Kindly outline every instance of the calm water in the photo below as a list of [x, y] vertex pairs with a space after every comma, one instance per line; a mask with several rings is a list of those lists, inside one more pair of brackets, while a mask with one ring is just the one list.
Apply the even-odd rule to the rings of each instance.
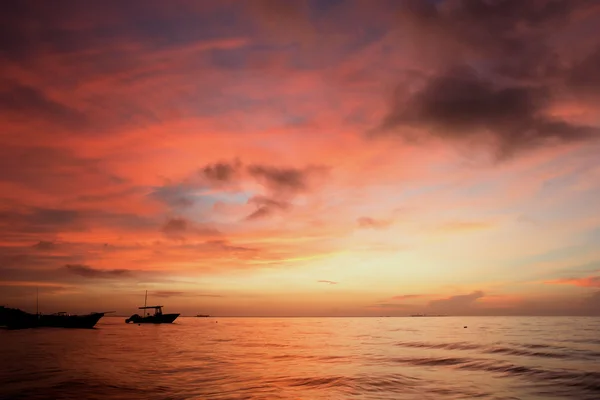
[[174, 325], [127, 325], [122, 318], [104, 317], [94, 330], [71, 330], [53, 329], [14, 331], [0, 330], [0, 398], [7, 399], [464, 399], [472, 398], [493, 399], [600, 399], [600, 318], [517, 318], [513, 317], [379, 318], [179, 318]]

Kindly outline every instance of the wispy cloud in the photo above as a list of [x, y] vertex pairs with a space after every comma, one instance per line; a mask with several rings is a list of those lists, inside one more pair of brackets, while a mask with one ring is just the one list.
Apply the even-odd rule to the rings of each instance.
[[590, 277], [574, 278], [564, 278], [553, 280], [547, 281], [544, 283], [548, 284], [571, 285], [583, 287], [593, 287], [600, 288], [600, 276], [588, 276]]
[[395, 296], [390, 299], [394, 300], [405, 300], [421, 298], [429, 297], [431, 295], [423, 294], [408, 294], [404, 295], [401, 295]]
[[392, 224], [392, 220], [387, 220], [377, 219], [369, 217], [359, 217], [357, 221], [359, 228], [366, 229], [384, 229], [388, 227]]
[[65, 267], [67, 271], [73, 274], [92, 279], [120, 279], [130, 277], [132, 276], [132, 271], [125, 269], [116, 269], [108, 270], [96, 269], [91, 267], [87, 265], [79, 264], [66, 264]]

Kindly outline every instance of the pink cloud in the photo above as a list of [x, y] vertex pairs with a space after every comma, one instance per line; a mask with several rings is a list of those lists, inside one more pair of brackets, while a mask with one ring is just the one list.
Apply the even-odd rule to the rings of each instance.
[[591, 287], [600, 288], [600, 276], [589, 276], [591, 277], [575, 278], [563, 278], [544, 282], [547, 284], [570, 285], [573, 285], [583, 287]]

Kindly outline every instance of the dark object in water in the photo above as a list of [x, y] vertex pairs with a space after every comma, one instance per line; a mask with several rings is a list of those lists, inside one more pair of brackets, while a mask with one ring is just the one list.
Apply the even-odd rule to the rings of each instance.
[[412, 317], [445, 317], [448, 315], [442, 314], [413, 314], [409, 316]]
[[71, 328], [92, 329], [96, 324], [105, 314], [105, 312], [95, 312], [85, 315], [70, 315], [65, 312], [61, 312], [47, 315], [37, 313], [33, 314], [17, 309], [6, 308], [0, 305], [0, 325], [5, 326], [9, 329], [20, 329], [44, 327]]
[[467, 326], [464, 326], [464, 328], [467, 328]]
[[156, 324], [167, 323], [171, 323], [180, 315], [179, 313], [171, 314], [162, 314], [162, 306], [149, 306], [145, 307], [139, 307], [139, 309], [155, 309], [154, 315], [150, 315], [142, 316], [135, 314], [125, 320], [126, 324], [131, 322], [140, 324], [141, 323], [152, 323]]
[[197, 314], [199, 315], [196, 315], [196, 317], [210, 317], [210, 315], [201, 314]]
[[147, 294], [147, 290], [146, 292], [145, 303], [144, 307], [139, 307], [140, 310], [153, 309], [155, 310], [154, 315], [147, 314], [143, 316], [135, 314], [125, 320], [126, 324], [131, 322], [140, 324], [141, 323], [151, 323], [156, 324], [167, 323], [171, 323], [180, 315], [179, 313], [173, 314], [162, 314], [162, 306], [146, 306]]

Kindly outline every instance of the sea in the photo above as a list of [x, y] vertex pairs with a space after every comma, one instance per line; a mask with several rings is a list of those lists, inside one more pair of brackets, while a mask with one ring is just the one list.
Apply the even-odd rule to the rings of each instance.
[[179, 317], [174, 324], [154, 325], [125, 324], [124, 317], [103, 317], [92, 330], [73, 330], [49, 328], [22, 330], [0, 330], [0, 399], [157, 399], [437, 399], [600, 399], [600, 318], [586, 317], [429, 317], [333, 318], [208, 318]]

